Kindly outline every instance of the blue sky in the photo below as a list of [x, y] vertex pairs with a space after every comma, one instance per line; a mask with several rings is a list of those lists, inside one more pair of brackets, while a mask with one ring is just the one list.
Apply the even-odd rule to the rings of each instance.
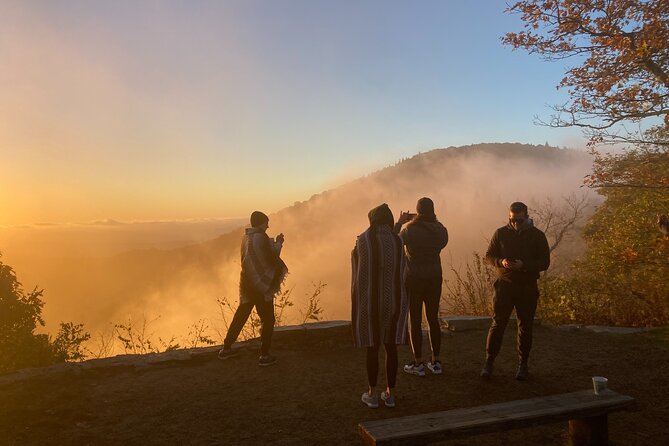
[[428, 149], [484, 142], [515, 142], [575, 146], [584, 145], [578, 131], [549, 129], [532, 124], [534, 115], [549, 117], [548, 105], [564, 101], [567, 96], [555, 89], [566, 67], [502, 46], [499, 39], [505, 32], [521, 29], [519, 17], [503, 13], [504, 2], [408, 1], [242, 1], [116, 1], [2, 2], [0, 6], [0, 55], [4, 67], [0, 76], [0, 146], [5, 161], [0, 166], [1, 224], [53, 221], [174, 219], [241, 216], [259, 207], [272, 212], [348, 179]]

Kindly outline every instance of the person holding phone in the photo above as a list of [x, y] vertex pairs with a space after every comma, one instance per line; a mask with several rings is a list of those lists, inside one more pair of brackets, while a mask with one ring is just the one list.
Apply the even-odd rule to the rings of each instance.
[[517, 318], [519, 367], [515, 377], [519, 380], [527, 380], [529, 375], [528, 362], [532, 341], [532, 330], [539, 294], [537, 283], [541, 271], [547, 270], [550, 264], [550, 250], [545, 234], [533, 225], [533, 220], [529, 218], [527, 206], [521, 202], [514, 202], [509, 207], [509, 223], [495, 231], [486, 253], [486, 260], [497, 268], [498, 277], [494, 284], [494, 292], [492, 322], [486, 341], [486, 357], [485, 364], [480, 373], [481, 378], [489, 378], [493, 372], [493, 363], [500, 350], [505, 329], [514, 307]]
[[236, 355], [238, 351], [231, 348], [249, 317], [254, 306], [261, 321], [261, 354], [258, 361], [259, 366], [268, 366], [276, 363], [276, 358], [269, 352], [275, 323], [274, 306], [274, 297], [280, 290], [288, 271], [287, 267], [280, 256], [285, 237], [281, 232], [274, 240], [269, 237], [266, 232], [269, 227], [269, 217], [260, 211], [254, 211], [250, 218], [251, 227], [246, 229], [242, 242], [241, 250], [240, 303], [234, 315], [224, 342], [224, 347], [219, 352], [219, 359], [227, 359]]
[[[433, 201], [427, 197], [419, 199], [416, 206], [417, 214], [402, 213], [395, 227], [395, 231], [399, 232], [404, 244], [407, 258], [406, 284], [409, 300], [410, 337], [414, 360], [404, 366], [404, 372], [418, 376], [425, 376], [425, 364], [422, 354], [422, 329], [423, 307], [428, 324], [431, 355], [426, 367], [434, 374], [442, 374], [442, 367], [440, 358], [441, 338], [441, 330], [439, 318], [439, 306], [443, 282], [440, 256], [440, 252], [448, 244], [448, 230], [436, 218]], [[409, 223], [404, 228], [400, 230], [405, 223]]]

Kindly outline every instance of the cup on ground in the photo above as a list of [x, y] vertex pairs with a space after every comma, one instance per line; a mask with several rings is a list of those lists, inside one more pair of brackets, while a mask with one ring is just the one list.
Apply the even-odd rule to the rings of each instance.
[[608, 389], [608, 379], [604, 377], [600, 376], [593, 376], [592, 379], [594, 391], [595, 394], [598, 395]]

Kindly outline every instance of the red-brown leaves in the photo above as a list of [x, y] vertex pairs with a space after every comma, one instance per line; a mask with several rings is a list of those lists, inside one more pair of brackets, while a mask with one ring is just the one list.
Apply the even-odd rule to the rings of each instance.
[[558, 114], [550, 124], [557, 126], [579, 126], [595, 130], [605, 130], [627, 120], [635, 122], [651, 117], [661, 117], [660, 125], [669, 128], [667, 117], [669, 113], [669, 0], [636, 1], [632, 0], [527, 0], [514, 3], [506, 11], [519, 15], [524, 24], [524, 30], [507, 34], [501, 39], [504, 44], [538, 54], [548, 60], [576, 57], [580, 64], [568, 70], [558, 87], [567, 89], [572, 101], [565, 106], [555, 107]]

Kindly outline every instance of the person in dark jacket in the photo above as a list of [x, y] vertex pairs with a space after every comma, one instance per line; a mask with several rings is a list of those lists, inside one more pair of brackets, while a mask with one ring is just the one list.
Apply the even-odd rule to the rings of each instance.
[[494, 284], [494, 291], [492, 323], [487, 336], [485, 364], [480, 374], [482, 378], [489, 378], [493, 372], [493, 363], [500, 350], [505, 329], [514, 307], [517, 318], [517, 335], [519, 362], [516, 379], [525, 381], [528, 377], [528, 361], [532, 343], [532, 330], [539, 294], [537, 283], [541, 271], [547, 270], [550, 264], [550, 250], [545, 234], [534, 226], [528, 215], [528, 207], [520, 202], [513, 202], [509, 210], [509, 224], [496, 230], [490, 242], [485, 258], [497, 269], [498, 277]]
[[[422, 323], [423, 307], [425, 307], [425, 313], [429, 328], [429, 336], [432, 356], [426, 366], [433, 374], [442, 374], [442, 368], [440, 359], [441, 331], [438, 314], [442, 288], [442, 272], [440, 256], [440, 252], [448, 243], [448, 231], [436, 218], [433, 201], [429, 198], [423, 197], [417, 201], [417, 213], [413, 218], [400, 232], [407, 256], [406, 286], [409, 299], [410, 339], [414, 357], [414, 361], [404, 366], [404, 371], [414, 375], [425, 376], [425, 366], [422, 355]], [[402, 214], [395, 227], [396, 232], [410, 218], [411, 214]]]

